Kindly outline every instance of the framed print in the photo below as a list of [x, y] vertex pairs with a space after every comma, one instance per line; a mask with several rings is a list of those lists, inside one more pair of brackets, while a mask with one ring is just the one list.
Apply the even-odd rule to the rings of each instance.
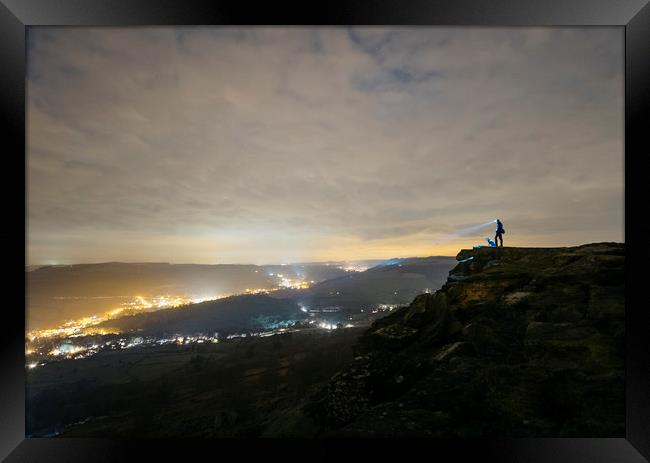
[[318, 6], [191, 1], [2, 1], [2, 117], [8, 141], [5, 192], [8, 204], [24, 191], [24, 204], [5, 216], [4, 241], [22, 263], [10, 263], [3, 337], [0, 454], [7, 461], [76, 461], [294, 456], [403, 457], [405, 452], [472, 461], [644, 461], [650, 456], [648, 319], [643, 288], [648, 255], [643, 158], [647, 152], [649, 8], [645, 1], [554, 2], [543, 7], [531, 1], [383, 2], [334, 3]]

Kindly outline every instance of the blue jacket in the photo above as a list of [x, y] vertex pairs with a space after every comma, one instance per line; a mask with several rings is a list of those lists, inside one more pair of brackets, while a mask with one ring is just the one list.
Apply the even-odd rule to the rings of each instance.
[[497, 223], [496, 233], [503, 233], [503, 225], [499, 220]]

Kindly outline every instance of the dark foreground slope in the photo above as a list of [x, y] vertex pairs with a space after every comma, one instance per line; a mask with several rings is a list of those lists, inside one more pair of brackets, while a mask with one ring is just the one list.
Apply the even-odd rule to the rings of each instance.
[[355, 346], [355, 360], [305, 403], [285, 413], [267, 428], [266, 435], [359, 436], [624, 436], [624, 245], [612, 243], [600, 243], [570, 248], [483, 248], [461, 251], [457, 257], [460, 262], [450, 273], [449, 280], [437, 293], [417, 296], [411, 305], [375, 322]]
[[27, 433], [31, 436], [94, 437], [156, 437], [254, 437], [262, 435], [267, 425], [275, 420], [278, 414], [325, 385], [330, 377], [352, 359], [352, 346], [362, 329], [351, 328], [330, 331], [314, 329], [262, 338], [246, 338], [214, 344], [170, 345], [103, 352], [95, 356], [79, 360], [65, 360], [27, 371], [26, 408]]

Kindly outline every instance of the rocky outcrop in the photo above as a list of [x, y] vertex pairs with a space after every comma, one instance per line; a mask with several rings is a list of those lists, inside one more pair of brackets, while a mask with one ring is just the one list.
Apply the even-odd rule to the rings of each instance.
[[331, 436], [419, 436], [442, 437], [465, 436], [570, 436], [611, 437], [624, 435], [624, 244], [598, 243], [570, 248], [480, 248], [462, 251], [457, 255], [458, 264], [450, 273], [447, 283], [436, 293], [417, 296], [411, 304], [377, 321], [361, 337], [355, 349], [354, 362], [338, 374], [303, 407], [297, 427], [309, 420], [312, 435]]

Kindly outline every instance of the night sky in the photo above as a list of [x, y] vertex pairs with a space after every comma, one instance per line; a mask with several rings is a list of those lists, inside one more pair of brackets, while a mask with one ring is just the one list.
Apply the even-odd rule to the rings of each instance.
[[231, 28], [28, 28], [27, 124], [28, 264], [97, 262], [267, 263], [440, 255], [453, 255], [494, 235], [493, 225], [468, 235], [458, 231], [499, 217], [505, 223], [505, 246], [566, 246], [598, 241], [623, 241], [623, 32], [621, 28]]

